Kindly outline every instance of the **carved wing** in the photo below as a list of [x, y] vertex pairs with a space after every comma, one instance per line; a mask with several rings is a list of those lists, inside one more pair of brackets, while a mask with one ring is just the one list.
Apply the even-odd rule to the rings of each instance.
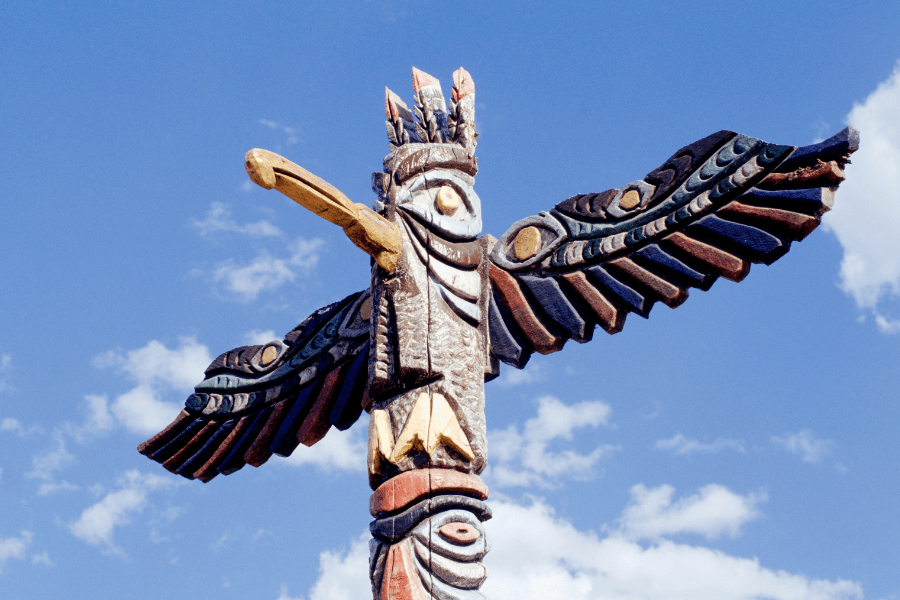
[[198, 384], [179, 415], [167, 428], [139, 446], [139, 452], [160, 463], [168, 470], [188, 478], [207, 482], [220, 473], [228, 475], [248, 464], [259, 467], [274, 454], [288, 457], [301, 442], [309, 447], [324, 437], [333, 424], [340, 430], [348, 429], [359, 417], [366, 399], [365, 388], [368, 372], [370, 294], [368, 290], [350, 296], [315, 312], [280, 341], [237, 348], [221, 355], [206, 370], [206, 379]]
[[719, 276], [738, 282], [748, 274], [751, 263], [771, 264], [819, 225], [821, 216], [832, 207], [834, 191], [843, 179], [843, 167], [859, 144], [859, 132], [849, 127], [827, 141], [807, 147], [775, 145], [729, 131], [721, 131], [685, 147], [642, 180], [605, 192], [572, 196], [549, 211], [517, 221], [496, 243], [490, 255], [491, 297], [489, 311], [491, 353], [500, 360], [521, 369], [534, 351], [544, 354], [560, 350], [568, 338], [581, 342], [590, 341], [595, 324], [612, 334], [621, 330], [629, 311], [646, 318], [657, 300], [673, 308], [686, 301], [690, 286], [706, 291]]

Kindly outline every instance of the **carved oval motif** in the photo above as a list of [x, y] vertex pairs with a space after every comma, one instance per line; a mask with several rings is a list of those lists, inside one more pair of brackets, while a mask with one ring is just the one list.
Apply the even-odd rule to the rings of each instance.
[[277, 358], [278, 354], [278, 350], [274, 346], [270, 345], [264, 348], [260, 361], [261, 366], [267, 366], [273, 362]]
[[367, 322], [371, 319], [372, 307], [371, 298], [368, 298], [361, 303], [359, 311], [359, 315], [362, 320]]
[[541, 235], [539, 230], [533, 226], [528, 226], [519, 231], [515, 238], [513, 246], [515, 257], [521, 261], [529, 259], [536, 255], [541, 247]]
[[508, 271], [517, 271], [529, 268], [538, 264], [568, 238], [567, 232], [559, 221], [555, 217], [543, 211], [538, 215], [525, 218], [513, 224], [495, 244], [490, 256], [495, 264]]
[[447, 540], [460, 545], [467, 545], [472, 543], [478, 539], [481, 535], [475, 527], [470, 524], [462, 522], [452, 522], [444, 524], [439, 530], [439, 533]]
[[253, 357], [250, 362], [251, 366], [258, 372], [265, 372], [274, 368], [279, 360], [284, 354], [288, 346], [279, 340], [273, 340], [261, 348]]
[[453, 215], [459, 207], [462, 201], [458, 193], [451, 187], [447, 185], [443, 185], [438, 191], [436, 195], [436, 204], [439, 211], [445, 215]]

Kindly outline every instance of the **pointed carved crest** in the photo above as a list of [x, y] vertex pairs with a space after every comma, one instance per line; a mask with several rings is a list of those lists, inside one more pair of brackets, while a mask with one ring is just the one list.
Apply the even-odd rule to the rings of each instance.
[[476, 143], [474, 112], [474, 83], [468, 72], [461, 68], [454, 72], [450, 105], [448, 110], [439, 81], [434, 77], [413, 67], [414, 108], [410, 110], [397, 94], [385, 87], [385, 107], [387, 132], [392, 152], [407, 143], [453, 143], [464, 147], [469, 157], [474, 154]]

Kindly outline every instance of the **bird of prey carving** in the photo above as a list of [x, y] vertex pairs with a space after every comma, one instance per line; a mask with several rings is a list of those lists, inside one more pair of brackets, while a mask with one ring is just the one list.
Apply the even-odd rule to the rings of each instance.
[[480, 561], [489, 548], [481, 523], [490, 517], [485, 486], [478, 476], [487, 464], [483, 384], [499, 374], [499, 362], [522, 369], [534, 352], [545, 354], [561, 350], [567, 340], [590, 342], [596, 326], [611, 334], [621, 331], [629, 312], [646, 318], [657, 301], [675, 309], [687, 299], [690, 287], [707, 291], [718, 277], [740, 282], [754, 263], [771, 264], [818, 226], [844, 176], [842, 169], [858, 146], [858, 132], [850, 127], [822, 143], [801, 147], [773, 144], [729, 131], [720, 131], [682, 148], [642, 179], [598, 193], [577, 194], [538, 214], [516, 222], [498, 239], [482, 234], [481, 202], [473, 187], [477, 170], [473, 80], [463, 68], [455, 71], [449, 108], [436, 78], [413, 69], [414, 105], [412, 110], [394, 93], [386, 89], [385, 108], [390, 151], [371, 183], [377, 198], [370, 208], [350, 201], [332, 186], [284, 158], [261, 149], [248, 152], [245, 165], [252, 180], [266, 189], [274, 188], [338, 226], [373, 259], [371, 285], [314, 313], [280, 340], [233, 349], [215, 359], [173, 423], [139, 447], [139, 451], [176, 474], [208, 482], [219, 474], [230, 475], [248, 464], [258, 468], [274, 454], [288, 457], [300, 443], [311, 447], [332, 429], [347, 430], [365, 411], [369, 413], [368, 463], [373, 521], [370, 568], [374, 596], [377, 600], [476, 598], [487, 573]]

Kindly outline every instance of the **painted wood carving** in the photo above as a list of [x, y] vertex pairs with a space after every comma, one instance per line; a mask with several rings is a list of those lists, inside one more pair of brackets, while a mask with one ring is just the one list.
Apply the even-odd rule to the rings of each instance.
[[219, 474], [230, 475], [248, 464], [259, 467], [274, 454], [289, 456], [301, 442], [311, 447], [332, 429], [347, 430], [365, 411], [369, 413], [368, 469], [372, 495], [370, 576], [375, 600], [477, 598], [487, 571], [480, 561], [490, 548], [481, 523], [490, 517], [487, 488], [479, 477], [487, 463], [484, 383], [499, 375], [499, 362], [522, 369], [533, 352], [544, 354], [561, 350], [566, 341], [589, 342], [597, 325], [608, 333], [620, 332], [629, 312], [646, 318], [657, 301], [676, 308], [688, 298], [688, 288], [708, 289], [718, 277], [741, 281], [753, 263], [771, 264], [818, 226], [822, 214], [829, 210], [850, 154], [858, 148], [858, 132], [850, 128], [819, 144], [803, 147], [771, 144], [729, 131], [718, 132], [682, 148], [643, 179], [604, 192], [575, 195], [546, 212], [517, 221], [498, 239], [482, 234], [481, 202], [473, 187], [477, 170], [473, 80], [463, 68], [455, 72], [449, 108], [436, 78], [413, 69], [414, 105], [412, 110], [394, 93], [386, 89], [385, 107], [390, 151], [372, 182], [377, 199], [371, 208], [352, 202], [326, 182], [278, 155], [260, 149], [247, 152], [246, 169], [255, 183], [283, 193], [343, 229], [351, 240], [374, 259], [370, 287], [317, 311], [281, 340], [234, 349], [215, 359], [171, 426], [139, 446], [140, 452], [186, 478], [208, 482]]

